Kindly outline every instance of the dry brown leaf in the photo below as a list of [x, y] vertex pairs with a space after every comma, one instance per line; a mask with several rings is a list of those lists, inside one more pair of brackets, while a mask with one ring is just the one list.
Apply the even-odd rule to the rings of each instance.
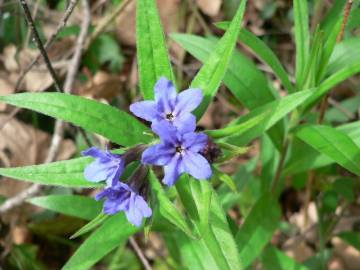
[[[135, 1], [131, 2], [118, 17], [116, 24], [117, 24], [117, 35], [121, 42], [127, 45], [134, 46], [136, 42], [136, 33], [135, 29], [136, 21], [136, 5]], [[177, 22], [177, 15], [181, 0], [157, 0], [160, 15], [162, 23], [166, 33], [172, 32]]]
[[107, 73], [103, 71], [98, 71], [95, 75], [86, 85], [79, 90], [79, 95], [95, 99], [104, 99], [110, 101], [115, 97], [122, 92], [124, 79], [120, 76]]
[[203, 12], [207, 15], [211, 16], [215, 16], [219, 13], [222, 2], [221, 0], [196, 0], [197, 5], [198, 5], [202, 12]]
[[[44, 160], [48, 150], [51, 138], [49, 134], [17, 120], [12, 118], [4, 127], [0, 132], [0, 166], [12, 166], [10, 167], [30, 165], [42, 163]], [[18, 181], [1, 180], [0, 185], [0, 194], [7, 196], [13, 196], [22, 190], [26, 184]], [[74, 144], [71, 140], [64, 140], [61, 144], [56, 160], [71, 158], [70, 157], [76, 152], [76, 148]], [[0, 123], [8, 116], [4, 114], [0, 114]]]

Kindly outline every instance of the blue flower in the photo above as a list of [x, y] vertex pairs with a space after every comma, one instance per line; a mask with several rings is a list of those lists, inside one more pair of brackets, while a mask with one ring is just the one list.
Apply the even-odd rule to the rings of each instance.
[[142, 157], [142, 163], [155, 165], [164, 166], [164, 176], [163, 183], [169, 186], [173, 185], [182, 173], [186, 172], [197, 179], [206, 179], [212, 176], [212, 171], [209, 163], [199, 152], [205, 148], [208, 142], [208, 138], [206, 134], [192, 132], [196, 129], [194, 125], [190, 127], [191, 132], [181, 133], [173, 126], [167, 122], [164, 121], [153, 124], [153, 131], [158, 134], [161, 140], [159, 144], [153, 146], [144, 151]]
[[138, 227], [141, 226], [143, 217], [144, 218], [152, 216], [152, 211], [142, 196], [141, 196], [125, 183], [117, 182], [107, 187], [103, 191], [96, 195], [96, 200], [100, 200], [105, 197], [106, 197], [104, 204], [104, 213], [109, 215], [113, 215], [121, 211], [124, 211], [129, 222]]
[[183, 91], [178, 95], [172, 82], [163, 77], [161, 77], [157, 82], [155, 86], [155, 101], [144, 101], [133, 103], [130, 107], [130, 111], [137, 116], [153, 123], [165, 120], [171, 123], [175, 126], [182, 132], [188, 132], [192, 130], [187, 127], [196, 125], [196, 118], [191, 112], [199, 106], [203, 98], [202, 90], [198, 89], [190, 89]]
[[109, 150], [102, 151], [100, 148], [92, 147], [87, 150], [82, 152], [82, 156], [90, 156], [96, 159], [92, 163], [85, 168], [84, 175], [85, 179], [91, 182], [98, 182], [106, 180], [109, 185], [118, 180], [122, 174], [125, 166], [125, 162], [121, 155], [113, 154]]

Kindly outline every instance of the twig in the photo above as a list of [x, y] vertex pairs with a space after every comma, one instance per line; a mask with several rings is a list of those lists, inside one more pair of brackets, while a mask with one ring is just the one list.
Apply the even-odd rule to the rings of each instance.
[[96, 27], [95, 29], [86, 42], [85, 47], [86, 48], [89, 46], [92, 41], [96, 39], [113, 20], [130, 4], [132, 0], [125, 0], [119, 5], [118, 5], [114, 11], [103, 19]]
[[40, 38], [38, 32], [36, 28], [26, 1], [27, 0], [19, 0], [24, 12], [25, 18], [27, 23], [31, 30], [33, 35], [34, 41], [42, 56], [43, 57], [46, 64], [49, 72], [54, 82], [55, 87], [58, 92], [62, 92], [61, 88], [54, 70], [49, 59], [48, 55]]
[[[47, 49], [51, 46], [53, 42], [56, 38], [59, 33], [62, 29], [62, 28], [66, 26], [67, 22], [75, 7], [78, 1], [79, 0], [70, 0], [69, 4], [61, 20], [56, 29], [49, 38], [44, 45], [44, 48]], [[19, 89], [20, 85], [28, 72], [32, 69], [33, 66], [37, 63], [41, 56], [40, 52], [32, 61], [22, 72], [19, 77], [16, 84], [15, 88], [16, 92]]]
[[152, 270], [152, 268], [149, 263], [147, 259], [138, 245], [133, 237], [130, 237], [129, 240], [129, 242], [132, 247], [139, 258], [143, 265], [146, 270]]
[[[33, 17], [34, 21], [37, 15], [40, 3], [40, 0], [36, 0], [33, 10], [32, 15], [32, 19]], [[31, 30], [29, 29], [26, 34], [26, 37], [24, 43], [24, 48], [27, 48], [28, 46], [31, 35]]]
[[[82, 0], [84, 11], [83, 21], [81, 27], [81, 31], [77, 40], [76, 45], [75, 52], [73, 56], [72, 60], [69, 66], [69, 71], [66, 78], [64, 91], [65, 90], [66, 93], [70, 93], [72, 88], [79, 65], [82, 51], [87, 34], [91, 19], [90, 8], [87, 0]], [[35, 195], [41, 191], [41, 185], [37, 184], [34, 184], [19, 194], [12, 198], [8, 199], [5, 203], [0, 206], [0, 213], [3, 213], [21, 204], [26, 200], [31, 197]], [[55, 160], [58, 151], [61, 144], [63, 133], [64, 126], [64, 122], [60, 120], [56, 120], [54, 132], [49, 150], [46, 158], [44, 163], [49, 163]]]

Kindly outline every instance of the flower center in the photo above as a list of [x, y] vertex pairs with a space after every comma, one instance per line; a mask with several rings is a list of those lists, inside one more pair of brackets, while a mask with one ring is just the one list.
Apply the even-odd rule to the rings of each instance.
[[168, 113], [167, 115], [166, 113], [166, 119], [170, 121], [172, 121], [174, 119], [174, 115], [172, 113]]
[[182, 154], [184, 150], [181, 146], [177, 146], [176, 148], [176, 152], [181, 154], [181, 152]]

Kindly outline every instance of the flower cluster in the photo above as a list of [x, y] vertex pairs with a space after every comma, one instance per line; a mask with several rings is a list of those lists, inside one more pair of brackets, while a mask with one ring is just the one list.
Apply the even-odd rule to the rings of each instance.
[[[164, 174], [163, 183], [169, 186], [173, 185], [182, 173], [187, 173], [197, 179], [207, 179], [211, 177], [212, 173], [211, 167], [207, 159], [202, 155], [209, 142], [207, 135], [195, 132], [196, 126], [196, 118], [192, 113], [199, 105], [203, 98], [202, 91], [198, 89], [189, 89], [178, 94], [172, 82], [161, 77], [155, 86], [155, 101], [143, 101], [135, 103], [130, 106], [130, 111], [139, 117], [151, 123], [151, 129], [160, 137], [160, 143], [149, 147], [145, 150], [143, 144], [133, 148], [122, 155], [114, 154], [107, 150], [103, 151], [95, 147], [91, 148], [81, 153], [85, 156], [90, 156], [96, 159], [84, 170], [84, 175], [87, 180], [93, 182], [106, 181], [106, 188], [96, 196], [97, 200], [105, 198], [103, 213], [112, 215], [121, 211], [125, 212], [127, 219], [136, 226], [140, 226], [143, 218], [152, 216], [152, 212], [146, 201], [147, 189], [146, 179], [148, 170], [146, 165], [164, 166]], [[135, 172], [126, 183], [120, 181], [126, 165], [141, 158], [142, 165]]]
[[142, 156], [142, 163], [147, 164], [162, 166], [164, 167], [164, 176], [163, 183], [169, 186], [173, 185], [177, 180], [181, 174], [185, 172], [197, 179], [207, 179], [213, 174], [209, 163], [200, 153], [206, 146], [208, 142], [207, 134], [199, 133], [195, 133], [196, 125], [196, 118], [191, 112], [197, 108], [203, 99], [202, 91], [199, 89], [189, 89], [177, 94], [176, 90], [172, 82], [163, 77], [155, 84], [155, 101], [143, 101], [135, 103], [130, 106], [130, 111], [139, 117], [152, 122], [151, 128], [160, 138], [160, 143], [147, 149]]

